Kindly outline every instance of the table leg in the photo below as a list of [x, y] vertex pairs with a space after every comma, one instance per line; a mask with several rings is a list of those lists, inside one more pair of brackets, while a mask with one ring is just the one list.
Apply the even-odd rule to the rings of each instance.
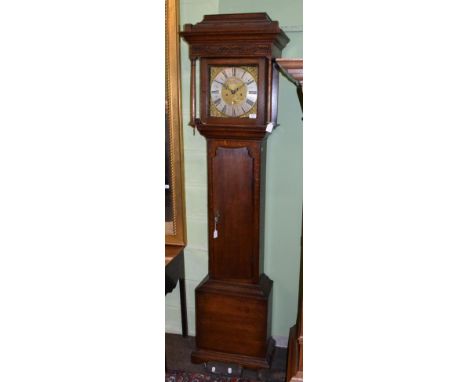
[[186, 279], [182, 278], [179, 281], [180, 293], [181, 313], [182, 329], [182, 333], [183, 337], [187, 337], [188, 333], [187, 322], [187, 314], [186, 297], [185, 280]]

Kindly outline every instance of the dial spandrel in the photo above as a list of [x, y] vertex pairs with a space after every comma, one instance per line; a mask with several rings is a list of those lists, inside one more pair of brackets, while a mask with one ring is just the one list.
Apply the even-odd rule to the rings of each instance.
[[210, 69], [210, 116], [217, 117], [252, 118], [256, 118], [258, 88], [257, 84], [258, 78], [258, 68], [255, 66], [240, 66], [230, 67], [212, 66]]

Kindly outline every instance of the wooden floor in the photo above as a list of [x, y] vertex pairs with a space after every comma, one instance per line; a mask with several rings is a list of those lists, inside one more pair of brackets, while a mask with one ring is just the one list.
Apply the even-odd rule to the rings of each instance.
[[[191, 372], [206, 372], [203, 364], [192, 364], [190, 360], [191, 351], [195, 350], [195, 338], [190, 336], [185, 338], [180, 335], [166, 333], [165, 337], [166, 343], [166, 358], [167, 368], [170, 370], [181, 370]], [[263, 381], [280, 382], [284, 382], [286, 373], [286, 369], [287, 349], [283, 348], [276, 348], [273, 357], [272, 365], [270, 370], [262, 370], [258, 372], [252, 370], [244, 369], [242, 376], [253, 380], [258, 379]]]

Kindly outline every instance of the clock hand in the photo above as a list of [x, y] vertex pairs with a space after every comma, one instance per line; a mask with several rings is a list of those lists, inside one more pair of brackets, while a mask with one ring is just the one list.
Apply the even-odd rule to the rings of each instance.
[[243, 86], [243, 84], [241, 85], [234, 90], [231, 90], [231, 94], [234, 94], [238, 92], [236, 91], [239, 91]]

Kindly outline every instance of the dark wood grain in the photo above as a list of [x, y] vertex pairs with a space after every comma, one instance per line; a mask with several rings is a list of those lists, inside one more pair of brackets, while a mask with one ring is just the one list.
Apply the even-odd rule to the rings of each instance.
[[[260, 180], [262, 143], [254, 141], [208, 140], [208, 162], [209, 200], [208, 204], [210, 237], [209, 238], [209, 268], [211, 276], [216, 279], [253, 283], [257, 283], [259, 279], [259, 266], [262, 249], [260, 245], [260, 222], [262, 218], [260, 207], [262, 192]], [[218, 239], [213, 237], [215, 213], [219, 213]]]
[[[212, 173], [217, 175], [212, 177], [212, 205], [209, 210], [219, 215], [217, 227], [218, 238], [211, 237], [210, 263], [212, 267], [211, 274], [213, 278], [217, 279], [247, 281], [256, 281], [253, 267], [254, 257], [255, 241], [253, 229], [255, 217], [251, 211], [255, 208], [253, 179], [254, 171], [254, 158], [250, 156], [247, 147], [218, 147], [211, 159]], [[214, 225], [213, 218], [210, 226]]]
[[285, 33], [281, 30], [277, 21], [272, 21], [266, 13], [255, 13], [245, 14], [205, 15], [203, 21], [194, 25], [190, 24], [186, 24], [181, 35], [190, 45], [189, 53], [190, 57], [263, 57], [271, 58], [280, 56], [282, 50], [287, 44], [289, 40]]
[[[197, 332], [197, 347], [205, 351], [223, 353], [224, 362], [236, 362], [239, 356], [247, 357], [245, 366], [262, 368], [267, 367], [271, 356], [271, 341], [268, 322], [271, 311], [271, 303], [272, 281], [265, 275], [261, 275], [259, 282], [255, 284], [242, 284], [230, 283], [206, 278], [196, 290], [197, 316], [196, 324]], [[195, 362], [200, 356], [199, 352], [195, 352], [192, 358]]]
[[[269, 123], [276, 126], [278, 86], [278, 71], [273, 65], [273, 58], [281, 56], [281, 51], [289, 40], [276, 21], [272, 21], [265, 12], [245, 14], [206, 15], [200, 23], [185, 25], [181, 36], [189, 45], [189, 58], [200, 60], [200, 119], [195, 122], [196, 128], [207, 140], [209, 274], [195, 290], [196, 306], [196, 337], [197, 349], [192, 355], [192, 362], [213, 361], [235, 363], [252, 368], [269, 368], [274, 342], [271, 338], [271, 307], [273, 282], [263, 272], [265, 193], [266, 143]], [[210, 115], [210, 68], [216, 66], [250, 66], [258, 69], [256, 113], [248, 118], [218, 117]], [[192, 90], [192, 104], [196, 93]]]
[[292, 82], [299, 86], [303, 86], [303, 59], [278, 58], [274, 60], [279, 67], [283, 74]]

